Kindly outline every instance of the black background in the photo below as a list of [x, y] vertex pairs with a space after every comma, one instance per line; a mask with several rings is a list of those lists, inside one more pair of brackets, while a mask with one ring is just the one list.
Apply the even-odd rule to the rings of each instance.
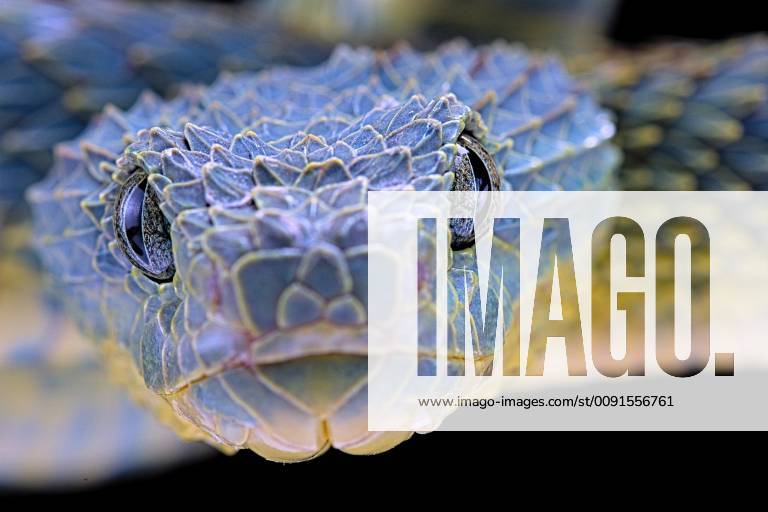
[[[588, 498], [597, 499], [613, 479], [622, 479], [623, 471], [642, 462], [651, 462], [655, 467], [638, 480], [627, 481], [628, 488], [647, 488], [648, 483], [662, 487], [672, 485], [662, 474], [686, 475], [692, 468], [711, 469], [722, 476], [722, 470], [733, 468], [730, 452], [748, 449], [752, 463], [765, 459], [767, 445], [764, 436], [749, 435], [736, 440], [732, 434], [727, 436], [728, 450], [717, 449], [699, 435], [687, 433], [667, 435], [663, 445], [655, 434], [599, 433], [601, 434], [529, 432], [490, 433], [472, 432], [418, 435], [394, 449], [374, 457], [356, 457], [333, 451], [306, 463], [286, 465], [266, 461], [248, 451], [232, 456], [217, 455], [203, 461], [154, 473], [127, 477], [89, 491], [105, 498], [127, 493], [136, 496], [154, 496], [156, 492], [173, 499], [177, 496], [194, 496], [203, 489], [236, 497], [239, 507], [271, 506], [271, 499], [312, 498], [317, 490], [306, 482], [323, 480], [323, 494], [317, 497], [319, 507], [349, 500], [348, 493], [355, 490], [367, 492], [374, 503], [376, 497], [408, 483], [419, 485], [437, 468], [445, 475], [436, 487], [428, 486], [428, 494], [474, 493], [482, 488], [491, 495], [523, 495], [533, 480], [543, 484], [568, 482], [575, 478], [587, 481], [587, 485], [577, 496], [577, 503]], [[623, 0], [612, 24], [611, 37], [621, 43], [636, 44], [672, 37], [718, 39], [740, 34], [768, 30], [768, 19], [760, 2], [735, 0], [693, 2], [670, 0]], [[506, 482], [484, 485], [489, 474], [508, 478]], [[589, 472], [588, 461], [602, 465], [599, 474]], [[550, 487], [548, 493], [556, 495], [558, 487]], [[367, 507], [370, 500], [356, 502]]]
[[765, 13], [766, 2], [742, 0], [693, 1], [683, 0], [622, 0], [615, 16], [610, 34], [614, 40], [628, 44], [633, 44], [671, 37], [711, 39], [719, 39], [731, 36], [755, 32], [764, 32], [768, 30], [768, 17]]

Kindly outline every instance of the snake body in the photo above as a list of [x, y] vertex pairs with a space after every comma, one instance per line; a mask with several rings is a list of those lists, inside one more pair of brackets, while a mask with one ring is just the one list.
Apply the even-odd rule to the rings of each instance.
[[181, 442], [149, 413], [139, 407], [114, 383], [99, 361], [98, 354], [46, 292], [45, 281], [38, 268], [31, 267], [25, 249], [30, 231], [24, 225], [3, 226], [0, 236], [0, 494], [6, 488], [58, 488], [89, 485], [151, 468], [159, 468], [200, 457], [210, 452], [204, 447]]
[[768, 185], [768, 40], [765, 35], [755, 35], [717, 43], [701, 44], [690, 42], [668, 43], [638, 50], [611, 50], [595, 56], [586, 72], [601, 97], [602, 104], [617, 114], [618, 142], [626, 156], [621, 171], [622, 186], [628, 189], [653, 190], [764, 190]]
[[[29, 192], [41, 255], [78, 324], [144, 385], [147, 395], [160, 396], [187, 433], [229, 448], [249, 448], [270, 459], [290, 461], [311, 458], [332, 446], [351, 453], [371, 453], [387, 449], [408, 436], [403, 433], [371, 433], [366, 430], [367, 190], [451, 190], [455, 180], [454, 166], [459, 150], [457, 139], [467, 131], [482, 142], [494, 158], [505, 190], [589, 189], [607, 186], [618, 155], [608, 142], [614, 131], [608, 115], [571, 79], [555, 59], [531, 56], [521, 47], [500, 43], [478, 49], [457, 41], [425, 54], [402, 45], [386, 52], [340, 47], [326, 63], [310, 68], [277, 68], [257, 74], [226, 75], [209, 88], [188, 89], [169, 103], [147, 93], [126, 113], [110, 107], [77, 139], [58, 148], [51, 175]], [[173, 278], [169, 283], [151, 279], [127, 259], [115, 234], [115, 200], [138, 173], [146, 176], [146, 188], [169, 225], [168, 250], [172, 251]], [[465, 274], [463, 251], [453, 251], [450, 281], [454, 290], [463, 290]], [[471, 298], [462, 291], [451, 293], [454, 310]], [[470, 278], [472, 294], [478, 282], [476, 274]], [[160, 246], [150, 254], [166, 254]]]
[[181, 82], [211, 83], [222, 70], [258, 70], [274, 63], [318, 63], [327, 56], [327, 47], [316, 42], [310, 44], [297, 33], [287, 34], [285, 28], [269, 19], [255, 6], [206, 5], [196, 2], [145, 2], [126, 0], [3, 0], [0, 4], [0, 176], [0, 207], [19, 207], [26, 187], [43, 177], [52, 164], [51, 148], [56, 144], [78, 136], [93, 115], [109, 103], [125, 108], [133, 104], [144, 89], [151, 89], [161, 94], [173, 93]]

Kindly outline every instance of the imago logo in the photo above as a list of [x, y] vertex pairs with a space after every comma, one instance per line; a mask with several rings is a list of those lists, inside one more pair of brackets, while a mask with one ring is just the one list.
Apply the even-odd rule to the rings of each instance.
[[[368, 430], [576, 428], [724, 428], [768, 428], [768, 408], [753, 407], [763, 401], [768, 379], [768, 301], [764, 300], [768, 284], [768, 192], [625, 192], [509, 191], [480, 193], [401, 191], [377, 191], [368, 193], [367, 298]], [[525, 398], [545, 399], [546, 406], [527, 409], [506, 405]], [[646, 397], [661, 397], [673, 407], [644, 406]], [[467, 398], [497, 405], [483, 409], [462, 405]], [[607, 409], [591, 398], [595, 396], [610, 397]], [[577, 406], [557, 406], [564, 397]]]
[[[494, 355], [502, 341], [503, 376], [543, 376], [549, 344], [564, 343], [568, 376], [587, 376], [588, 370], [579, 286], [591, 286], [591, 358], [594, 368], [605, 377], [642, 376], [646, 374], [646, 293], [642, 291], [612, 291], [611, 244], [618, 236], [626, 246], [622, 277], [650, 280], [655, 288], [655, 359], [660, 369], [672, 377], [689, 377], [699, 374], [708, 366], [711, 357], [709, 294], [710, 235], [705, 225], [694, 217], [682, 216], [666, 219], [652, 235], [655, 276], [650, 271], [645, 259], [648, 236], [638, 222], [625, 216], [613, 216], [600, 221], [591, 233], [591, 283], [577, 283], [569, 218], [544, 218], [541, 227], [535, 290], [527, 343], [528, 353], [524, 364], [507, 364], [514, 360], [523, 361], [521, 350], [521, 260], [523, 252], [520, 245], [521, 218], [495, 218], [486, 224], [492, 241], [484, 288], [470, 281], [480, 279], [477, 250], [473, 244], [454, 252], [450, 273], [455, 278], [446, 280], [448, 306], [448, 344], [455, 348], [446, 355], [457, 362], [473, 357], [477, 375], [490, 375], [495, 364]], [[418, 223], [418, 262], [419, 298], [417, 370], [419, 376], [437, 375], [437, 319], [432, 313], [438, 305], [423, 303], [437, 298], [437, 251], [431, 247], [437, 238], [437, 218], [421, 218]], [[681, 326], [674, 323], [675, 299], [675, 261], [679, 256], [674, 244], [681, 237], [686, 238], [691, 249], [689, 255], [690, 281], [694, 289], [690, 298], [696, 304], [684, 304], [690, 318], [690, 341], [688, 347], [675, 347]], [[623, 355], [617, 358], [612, 352], [612, 303], [624, 316]], [[734, 355], [725, 352], [715, 354], [715, 376], [734, 375]], [[464, 238], [475, 239], [475, 218], [449, 218], [446, 223], [452, 231], [461, 226]], [[463, 364], [446, 364], [447, 375], [464, 375]], [[463, 341], [465, 325], [469, 325], [472, 355]], [[505, 319], [501, 340], [497, 335], [502, 309]], [[560, 313], [553, 318], [553, 301], [557, 302]], [[672, 317], [673, 328], [664, 320]], [[485, 290], [485, 301], [481, 299], [481, 288]], [[680, 356], [688, 348], [688, 356]]]

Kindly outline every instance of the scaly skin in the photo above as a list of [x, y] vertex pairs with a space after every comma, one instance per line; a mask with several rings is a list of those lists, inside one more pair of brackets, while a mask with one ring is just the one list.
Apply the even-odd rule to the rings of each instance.
[[[494, 158], [506, 190], [594, 189], [608, 186], [618, 156], [608, 142], [614, 131], [607, 114], [568, 77], [556, 60], [531, 56], [520, 47], [500, 44], [478, 49], [456, 42], [424, 55], [402, 45], [387, 52], [340, 47], [328, 62], [315, 68], [279, 68], [264, 73], [225, 76], [208, 89], [191, 89], [169, 103], [147, 94], [127, 113], [109, 107], [80, 138], [58, 148], [52, 173], [30, 192], [41, 256], [76, 320], [134, 378], [144, 383], [146, 395], [161, 396], [178, 417], [202, 437], [233, 449], [249, 448], [270, 459], [288, 461], [312, 458], [332, 446], [351, 453], [373, 453], [389, 448], [408, 436], [402, 433], [369, 433], [366, 428], [367, 191], [385, 189], [452, 190], [458, 135], [467, 130], [479, 138]], [[175, 275], [170, 283], [157, 283], [132, 266], [121, 251], [114, 234], [114, 202], [122, 185], [139, 171], [150, 174], [147, 191], [156, 194], [171, 230]], [[450, 273], [452, 312], [470, 298], [462, 292], [466, 251], [453, 251]], [[450, 349], [449, 357], [463, 358], [463, 343]], [[471, 294], [476, 293], [478, 277], [470, 274]], [[480, 346], [480, 357], [493, 348]]]
[[635, 51], [614, 50], [586, 59], [586, 73], [600, 95], [603, 105], [617, 113], [617, 142], [623, 148], [625, 159], [620, 173], [624, 188], [646, 190], [722, 190], [765, 189], [768, 185], [768, 46], [766, 36], [752, 36], [719, 43], [704, 44], [688, 43], [669, 43]]
[[20, 206], [23, 192], [28, 185], [40, 179], [51, 166], [53, 145], [78, 136], [92, 116], [110, 102], [125, 109], [135, 102], [142, 90], [149, 88], [163, 95], [170, 93], [182, 82], [211, 83], [222, 70], [258, 70], [275, 63], [318, 63], [327, 55], [327, 49], [315, 43], [310, 45], [295, 34], [288, 34], [253, 7], [216, 6], [190, 2], [140, 2], [125, 0], [3, 0], [0, 4], [0, 159], [0, 208]]

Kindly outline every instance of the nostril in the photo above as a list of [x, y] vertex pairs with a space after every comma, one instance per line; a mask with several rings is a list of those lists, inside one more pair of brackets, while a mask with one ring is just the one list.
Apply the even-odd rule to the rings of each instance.
[[169, 223], [160, 209], [158, 199], [148, 184], [148, 175], [143, 172], [135, 172], [122, 186], [117, 196], [115, 204], [115, 235], [121, 250], [129, 262], [150, 278], [158, 282], [169, 282], [175, 273]]

